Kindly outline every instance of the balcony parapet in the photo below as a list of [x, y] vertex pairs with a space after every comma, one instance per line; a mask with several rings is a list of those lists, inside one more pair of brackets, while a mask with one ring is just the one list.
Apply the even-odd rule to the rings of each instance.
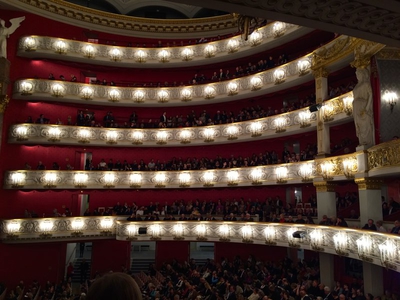
[[137, 107], [170, 107], [220, 103], [271, 93], [313, 80], [310, 72], [305, 71], [304, 76], [299, 73], [298, 64], [310, 60], [310, 56], [306, 56], [299, 59], [273, 69], [247, 76], [225, 81], [181, 87], [157, 87], [153, 88], [143, 87], [122, 87], [97, 85], [62, 81], [38, 79], [21, 79], [14, 82], [13, 98], [28, 101], [44, 101], [108, 106]]
[[[193, 145], [218, 144], [241, 142], [259, 139], [268, 139], [280, 136], [297, 134], [311, 131], [316, 129], [316, 112], [311, 113], [308, 107], [290, 112], [273, 116], [249, 121], [218, 125], [197, 127], [152, 129], [84, 127], [59, 125], [37, 124], [15, 124], [10, 127], [8, 142], [26, 144], [51, 144], [70, 145], [89, 144], [95, 146], [120, 146], [127, 147], [131, 146], [142, 147]], [[352, 120], [351, 114], [346, 114], [343, 99], [353, 97], [351, 92], [327, 101], [322, 109], [328, 107], [329, 125], [341, 124]]]
[[172, 241], [178, 241], [182, 240], [191, 241], [227, 242], [298, 248], [348, 257], [364, 261], [399, 271], [400, 263], [398, 252], [400, 248], [400, 236], [370, 231], [328, 226], [274, 223], [205, 221], [188, 222], [175, 221], [129, 222], [120, 217], [81, 217], [30, 219], [10, 219], [1, 221], [1, 240], [6, 243], [18, 243], [49, 242], [71, 240], [116, 239], [122, 241], [149, 241], [153, 240]]
[[[18, 55], [29, 58], [44, 58], [87, 63], [92, 64], [117, 66], [127, 68], [170, 68], [196, 66], [239, 58], [251, 55], [267, 50], [304, 35], [312, 31], [311, 29], [281, 22], [273, 22], [260, 28], [245, 42], [240, 35], [234, 37], [206, 43], [182, 46], [164, 47], [125, 47], [93, 43], [64, 39], [56, 37], [38, 36], [33, 35], [23, 37], [19, 40]], [[283, 28], [278, 36], [276, 27]]]
[[261, 166], [226, 169], [194, 170], [168, 171], [71, 171], [14, 170], [5, 172], [4, 189], [115, 189], [158, 189], [169, 188], [173, 189], [180, 188], [202, 188], [236, 186], [270, 185], [283, 184], [299, 184], [321, 179], [327, 181], [352, 180], [358, 171], [357, 160], [357, 155], [366, 155], [361, 152], [356, 152], [352, 154], [302, 162]]
[[398, 175], [400, 172], [400, 139], [395, 139], [388, 142], [382, 143], [372, 147], [367, 150], [369, 173], [371, 177], [379, 176], [383, 176], [397, 173]]

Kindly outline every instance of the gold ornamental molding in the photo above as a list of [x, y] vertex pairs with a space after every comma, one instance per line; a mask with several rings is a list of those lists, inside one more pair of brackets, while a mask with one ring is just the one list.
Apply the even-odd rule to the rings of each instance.
[[358, 189], [361, 190], [380, 190], [383, 183], [383, 180], [378, 179], [364, 178], [357, 178], [356, 180], [355, 178], [355, 182], [358, 186]]
[[377, 53], [385, 47], [385, 45], [369, 41], [364, 40], [360, 40], [357, 44], [354, 49], [354, 53], [355, 59], [351, 64], [352, 67], [357, 68], [366, 68], [370, 66], [371, 57]]
[[[312, 69], [317, 70], [323, 68], [328, 65], [339, 60], [353, 52], [354, 43], [360, 39], [353, 38], [348, 36], [344, 36], [341, 38], [337, 39], [313, 52], [312, 59]], [[321, 76], [315, 76], [317, 77], [321, 77], [322, 73]]]
[[330, 65], [338, 62], [348, 55], [353, 55], [354, 59], [350, 66], [358, 68], [364, 68], [370, 66], [370, 58], [384, 48], [385, 45], [361, 39], [347, 36], [343, 36], [314, 51], [312, 55], [312, 69], [315, 78], [326, 77], [328, 76], [327, 72], [325, 68]]
[[368, 154], [368, 169], [371, 170], [380, 168], [400, 166], [400, 138], [392, 141], [386, 142], [372, 147], [367, 150]]
[[151, 34], [155, 36], [168, 33], [181, 35], [190, 33], [191, 37], [196, 36], [213, 35], [221, 33], [230, 33], [237, 29], [237, 24], [232, 15], [227, 15], [214, 17], [191, 19], [181, 19], [183, 20], [173, 19], [165, 20], [134, 17], [104, 12], [73, 4], [65, 1], [57, 0], [19, 0], [14, 6], [34, 13], [52, 18], [61, 21], [69, 20], [68, 23], [75, 24], [79, 23], [81, 27], [85, 22], [87, 27], [92, 28], [94, 24], [97, 27], [102, 27], [104, 31], [112, 29], [120, 31], [122, 35], [135, 36], [140, 36], [140, 33], [145, 33], [147, 37]]
[[335, 192], [336, 184], [329, 182], [324, 181], [320, 182], [314, 182], [313, 184], [315, 187], [317, 192]]
[[385, 47], [377, 53], [376, 52], [376, 57], [377, 59], [386, 60], [400, 60], [400, 50], [399, 48]]

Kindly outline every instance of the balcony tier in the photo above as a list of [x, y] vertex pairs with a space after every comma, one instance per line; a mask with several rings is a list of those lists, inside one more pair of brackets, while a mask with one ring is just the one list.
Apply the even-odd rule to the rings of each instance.
[[19, 219], [1, 220], [2, 231], [0, 237], [4, 243], [21, 243], [88, 240], [103, 239], [116, 239], [122, 241], [148, 241], [152, 240], [173, 241], [185, 240], [190, 241], [225, 242], [237, 243], [258, 244], [285, 247], [289, 247], [316, 251], [358, 259], [399, 271], [400, 263], [398, 252], [400, 248], [400, 237], [397, 235], [381, 233], [370, 231], [327, 226], [274, 223], [204, 221], [183, 222], [179, 221], [126, 222], [123, 217], [103, 216], [99, 217], [81, 217], [30, 219]]
[[122, 47], [98, 44], [45, 36], [27, 36], [19, 39], [18, 56], [34, 59], [44, 58], [78, 62], [89, 64], [128, 68], [170, 68], [198, 66], [232, 60], [253, 55], [276, 47], [305, 35], [313, 31], [312, 29], [282, 22], [273, 22], [259, 29], [245, 42], [240, 35], [227, 39], [207, 43], [183, 46], [154, 48], [150, 47]]

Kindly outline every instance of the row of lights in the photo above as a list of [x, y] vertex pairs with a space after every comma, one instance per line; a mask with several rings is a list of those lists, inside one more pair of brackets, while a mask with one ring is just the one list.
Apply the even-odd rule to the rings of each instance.
[[[395, 242], [389, 239], [382, 243], [376, 246], [372, 238], [365, 234], [356, 240], [357, 250], [360, 259], [371, 262], [374, 253], [374, 249], [378, 248], [382, 265], [391, 268], [395, 268], [395, 262], [399, 253]], [[322, 229], [314, 229], [308, 233], [297, 227], [287, 228], [286, 235], [288, 242], [291, 247], [299, 247], [300, 243], [309, 241], [311, 248], [317, 251], [323, 251], [327, 238]], [[185, 223], [178, 223], [173, 225], [172, 232], [174, 239], [181, 240], [188, 236], [194, 235], [199, 240], [206, 241], [209, 233], [208, 224], [199, 223], [193, 229], [193, 233]], [[333, 237], [333, 242], [336, 253], [342, 256], [348, 256], [350, 252], [350, 237], [346, 231], [336, 233]], [[276, 245], [278, 238], [277, 226], [268, 225], [263, 229], [264, 235], [265, 243], [269, 245]], [[54, 231], [54, 223], [52, 219], [44, 219], [39, 224], [40, 236], [43, 238], [51, 237]], [[218, 229], [218, 233], [220, 241], [228, 241], [235, 236], [233, 228], [230, 224], [221, 224]], [[241, 227], [239, 231], [243, 242], [251, 243], [254, 241], [255, 231], [252, 225], [246, 224]], [[152, 240], [160, 240], [164, 234], [164, 227], [157, 223], [155, 223], [149, 226], [149, 233]], [[18, 237], [21, 226], [19, 221], [13, 220], [6, 225], [8, 238], [14, 238]], [[83, 235], [85, 223], [82, 218], [76, 218], [71, 221], [72, 235]], [[115, 226], [113, 219], [106, 217], [101, 219], [100, 224], [101, 234], [110, 234]], [[129, 240], [135, 240], [139, 234], [139, 226], [135, 224], [126, 225], [126, 234]]]
[[[124, 47], [112, 47], [107, 53], [111, 61], [121, 61], [124, 56]], [[58, 39], [53, 44], [54, 51], [59, 54], [67, 54], [69, 47], [69, 43], [62, 39]], [[95, 58], [98, 51], [96, 45], [87, 43], [81, 50], [83, 55], [88, 58], [91, 59]], [[37, 49], [38, 42], [35, 37], [26, 37], [23, 42], [24, 49], [29, 52]], [[180, 52], [180, 58], [184, 61], [191, 61], [194, 57], [194, 47], [184, 47]], [[282, 22], [275, 22], [273, 26], [273, 33], [274, 37], [280, 37], [286, 32], [286, 24]], [[134, 58], [136, 62], [142, 63], [146, 62], [149, 56], [147, 49], [138, 49], [134, 54]], [[249, 36], [249, 41], [251, 46], [256, 46], [262, 43], [263, 38], [263, 34], [256, 30]], [[215, 56], [217, 54], [218, 50], [214, 43], [209, 43], [204, 47], [203, 52], [204, 56], [208, 58]], [[239, 50], [240, 46], [239, 38], [230, 38], [227, 43], [227, 49], [229, 53], [233, 53]], [[158, 61], [165, 63], [170, 61], [171, 53], [168, 49], [163, 49], [157, 52]]]
[[[62, 97], [66, 94], [66, 89], [64, 85], [60, 83], [53, 83], [50, 88], [51, 95], [55, 97]], [[89, 86], [86, 86], [80, 89], [79, 96], [85, 100], [92, 100], [95, 96], [95, 89]], [[121, 100], [122, 96], [122, 91], [114, 87], [108, 88], [108, 100], [112, 102], [117, 102]], [[34, 91], [34, 84], [30, 81], [22, 81], [20, 84], [20, 90], [22, 95], [31, 95]], [[203, 90], [203, 95], [205, 99], [214, 99], [217, 95], [217, 88], [213, 85], [207, 85]], [[250, 90], [255, 91], [261, 89], [263, 86], [263, 81], [262, 77], [255, 75], [250, 80]], [[279, 84], [284, 82], [286, 78], [286, 73], [285, 69], [281, 68], [274, 71], [273, 76], [275, 84]], [[157, 98], [158, 102], [163, 103], [168, 102], [172, 98], [168, 89], [160, 89], [157, 93]], [[228, 95], [235, 95], [239, 93], [240, 88], [237, 80], [229, 82], [226, 86]], [[189, 87], [185, 87], [180, 90], [180, 97], [181, 101], [190, 101], [193, 97], [193, 90]], [[144, 90], [134, 90], [132, 94], [132, 100], [137, 103], [141, 103], [145, 101], [146, 94]], [[299, 61], [297, 66], [301, 66], [307, 65], [304, 70], [309, 70], [310, 64], [308, 60], [306, 61]], [[299, 67], [299, 74], [305, 72]]]
[[[41, 238], [47, 238], [52, 236], [54, 232], [54, 220], [50, 219], [42, 219], [39, 224], [39, 230]], [[85, 222], [83, 218], [74, 218], [71, 222], [72, 236], [79, 236], [84, 234], [85, 226]], [[19, 221], [13, 220], [7, 224], [7, 234], [9, 238], [14, 238], [18, 237], [18, 233], [20, 232], [21, 225]], [[111, 232], [113, 228], [114, 222], [111, 218], [107, 217], [101, 219], [100, 224], [100, 229], [104, 232]]]
[[[356, 172], [357, 172], [358, 168], [358, 163], [356, 158], [349, 157], [342, 160], [342, 171], [346, 178], [351, 179], [353, 179]], [[327, 160], [320, 164], [320, 173], [324, 180], [332, 180], [334, 175], [336, 171], [340, 166], [336, 165], [335, 161]]]
[[[189, 144], [195, 137], [195, 131], [187, 129], [181, 129], [177, 135], [177, 139], [183, 144]], [[142, 130], [130, 130], [129, 138], [133, 144], [138, 145], [142, 144], [146, 140], [147, 136]], [[63, 135], [62, 131], [59, 127], [51, 126], [46, 133], [48, 141], [55, 142], [60, 142]], [[165, 145], [173, 134], [167, 130], [159, 130], [154, 134], [154, 138], [157, 144], [161, 145]], [[236, 140], [242, 133], [241, 127], [236, 125], [228, 125], [225, 130], [228, 140]], [[254, 121], [248, 127], [251, 137], [257, 137], [261, 136], [265, 128], [262, 122]], [[204, 142], [213, 142], [218, 133], [217, 129], [211, 128], [206, 128], [199, 132], [199, 137], [204, 138]], [[17, 141], [25, 141], [29, 139], [29, 126], [25, 125], [20, 125], [15, 129], [15, 133]], [[88, 129], [82, 128], [77, 131], [77, 138], [79, 143], [90, 143], [90, 141], [93, 137], [92, 132]], [[275, 132], [280, 133], [285, 132], [288, 125], [288, 119], [284, 117], [279, 117], [274, 119], [273, 124], [275, 127]], [[303, 128], [311, 126], [311, 113], [308, 111], [299, 112], [299, 120], [300, 128]], [[104, 135], [104, 138], [107, 144], [117, 144], [120, 137], [118, 131], [112, 130], [108, 130]]]
[[[354, 158], [347, 158], [342, 160], [343, 173], [348, 179], [352, 179], [357, 171], [357, 160]], [[320, 166], [320, 173], [324, 180], [332, 180], [337, 167], [333, 161], [324, 161]], [[312, 164], [302, 164], [298, 170], [298, 174], [302, 179], [303, 182], [308, 182], [312, 180], [314, 172]], [[56, 187], [60, 179], [56, 172], [46, 172], [41, 180], [45, 187], [52, 188]], [[289, 182], [289, 170], [286, 166], [275, 167], [276, 182], [281, 184]], [[26, 173], [22, 172], [13, 172], [10, 177], [12, 187], [19, 188], [25, 186]], [[254, 168], [250, 173], [249, 177], [253, 185], [262, 184], [262, 181], [265, 180], [266, 175], [261, 168]], [[156, 187], [165, 187], [171, 179], [167, 176], [168, 172], [157, 172], [152, 180]], [[86, 187], [90, 178], [88, 173], [75, 173], [73, 181], [75, 187], [82, 188]], [[213, 186], [218, 179], [214, 171], [205, 171], [200, 179], [205, 187]], [[102, 182], [106, 188], [114, 187], [119, 180], [118, 176], [114, 173], [105, 173], [102, 178]], [[237, 185], [241, 182], [240, 173], [236, 170], [230, 170], [226, 172], [228, 186], [233, 186]], [[129, 184], [131, 187], [138, 188], [142, 186], [143, 177], [141, 173], [133, 173], [129, 175]], [[181, 172], [178, 177], [180, 187], [189, 187], [192, 183], [192, 175], [188, 172]]]
[[[46, 188], [56, 187], [60, 179], [56, 172], [46, 172], [41, 180]], [[12, 186], [16, 188], [22, 187], [25, 185], [26, 177], [26, 173], [22, 172], [13, 172], [10, 177]], [[206, 188], [212, 186], [219, 180], [214, 171], [205, 171], [200, 178]], [[76, 173], [74, 176], [73, 183], [75, 187], [82, 188], [87, 187], [90, 178], [88, 173]], [[157, 172], [152, 180], [156, 187], [165, 187], [171, 180], [169, 176], [167, 176], [167, 172]], [[260, 168], [256, 168], [251, 171], [249, 177], [254, 185], [261, 184], [267, 175]], [[105, 187], [109, 188], [114, 187], [119, 180], [118, 176], [114, 173], [105, 173], [101, 180]], [[240, 174], [237, 170], [229, 170], [226, 174], [228, 185], [237, 185], [241, 182]], [[279, 167], [275, 169], [275, 173], [278, 183], [283, 183], [287, 182], [289, 173], [287, 167]], [[191, 174], [188, 172], [182, 172], [178, 175], [179, 185], [181, 187], [189, 187], [193, 182]], [[133, 173], [129, 175], [129, 186], [135, 188], [141, 187], [143, 181], [143, 177], [141, 173]], [[305, 180], [310, 180], [313, 172], [311, 164], [305, 164], [300, 167], [299, 175]]]

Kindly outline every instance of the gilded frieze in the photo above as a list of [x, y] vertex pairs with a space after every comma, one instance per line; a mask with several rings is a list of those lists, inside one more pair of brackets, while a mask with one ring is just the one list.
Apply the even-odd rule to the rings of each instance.
[[368, 166], [369, 170], [377, 168], [393, 166], [400, 166], [400, 140], [398, 139], [389, 142], [383, 143], [368, 149]]

